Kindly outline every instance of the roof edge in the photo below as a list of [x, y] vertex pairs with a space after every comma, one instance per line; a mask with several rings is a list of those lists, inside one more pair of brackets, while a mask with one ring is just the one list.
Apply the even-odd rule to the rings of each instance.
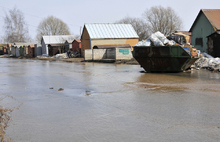
[[193, 23], [189, 31], [190, 32], [192, 32], [192, 28], [193, 28], [198, 18], [202, 11], [202, 10], [201, 8], [199, 12], [196, 17], [196, 18]]

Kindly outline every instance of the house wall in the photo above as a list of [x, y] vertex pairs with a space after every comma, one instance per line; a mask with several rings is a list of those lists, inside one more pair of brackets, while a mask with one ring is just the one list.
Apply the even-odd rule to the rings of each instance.
[[69, 43], [69, 49], [72, 50], [72, 43]]
[[20, 46], [20, 56], [24, 56], [24, 47], [22, 46]]
[[81, 43], [77, 42], [78, 41], [73, 41], [72, 46], [72, 51], [74, 52], [79, 51], [81, 54]]
[[86, 49], [85, 52], [84, 59], [88, 61], [88, 60], [92, 60], [97, 61], [106, 59], [123, 60], [129, 60], [133, 58], [131, 51], [131, 48], [112, 48], [108, 49]]
[[114, 48], [109, 48], [111, 49], [107, 49], [106, 52], [106, 58], [109, 59], [115, 59], [116, 57], [116, 49]]
[[133, 46], [138, 43], [139, 39], [92, 39], [91, 42], [92, 47], [99, 45], [121, 45], [130, 44], [128, 45]]
[[129, 60], [133, 58], [133, 56], [131, 52], [132, 49], [130, 48], [116, 48], [116, 52], [115, 59], [118, 60]]
[[220, 35], [216, 33], [208, 37], [208, 54], [209, 54], [214, 57], [220, 57]]
[[81, 54], [84, 58], [84, 50], [88, 49], [92, 49], [91, 48], [90, 38], [88, 32], [86, 28], [84, 28], [83, 31], [81, 39]]
[[42, 55], [42, 47], [36, 44], [35, 45], [35, 49], [34, 54], [35, 52], [35, 57]]
[[15, 46], [11, 46], [11, 52], [12, 56], [16, 56], [16, 47]]
[[46, 45], [44, 41], [43, 39], [41, 45], [42, 43], [42, 54], [48, 54], [49, 56], [48, 49], [48, 45]]
[[28, 57], [34, 57], [35, 53], [34, 52], [35, 50], [34, 45], [30, 45], [29, 47], [28, 45]]
[[87, 61], [89, 61], [93, 59], [93, 53], [92, 49], [86, 49], [84, 52], [84, 59]]
[[128, 39], [126, 40], [126, 44], [128, 44], [132, 47], [138, 43], [139, 42], [139, 38], [134, 38], [136, 39]]
[[20, 55], [20, 47], [16, 47], [15, 49], [16, 51], [15, 50], [16, 54], [15, 52], [16, 57], [19, 57]]
[[27, 57], [28, 57], [28, 46], [24, 46], [24, 56]]
[[92, 50], [93, 52], [93, 60], [100, 60], [108, 58], [107, 57], [106, 49], [94, 49]]
[[192, 35], [191, 41], [193, 46], [202, 52], [208, 52], [207, 41], [208, 43], [207, 39], [207, 35], [208, 36], [216, 31], [214, 29], [212, 26], [209, 21], [203, 13], [201, 13], [198, 17], [197, 21], [195, 22], [193, 27], [191, 31]]

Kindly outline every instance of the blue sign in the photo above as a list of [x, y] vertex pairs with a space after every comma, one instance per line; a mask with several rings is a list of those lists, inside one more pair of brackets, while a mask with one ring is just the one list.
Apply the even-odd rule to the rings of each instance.
[[129, 53], [129, 49], [119, 49], [119, 52], [125, 54], [123, 55], [128, 55]]

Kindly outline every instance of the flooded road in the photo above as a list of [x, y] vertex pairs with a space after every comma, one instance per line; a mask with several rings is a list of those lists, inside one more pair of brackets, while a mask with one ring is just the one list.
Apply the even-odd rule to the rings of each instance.
[[11, 114], [11, 120], [5, 134], [14, 141], [19, 142], [75, 141], [80, 142], [88, 141], [91, 142], [101, 142], [124, 141], [128, 142], [141, 141], [183, 141], [220, 141], [220, 74], [202, 70], [183, 73], [168, 73], [164, 74], [154, 73], [144, 73], [142, 68], [138, 65], [122, 65], [95, 63], [79, 63], [53, 62], [37, 60], [28, 60], [10, 59], [2, 58], [0, 61], [0, 105], [6, 108], [15, 109]]

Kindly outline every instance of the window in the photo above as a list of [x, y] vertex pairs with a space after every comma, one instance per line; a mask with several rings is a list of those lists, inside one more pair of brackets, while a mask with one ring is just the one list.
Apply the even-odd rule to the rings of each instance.
[[197, 45], [201, 45], [199, 46], [203, 47], [203, 38], [196, 38], [195, 44]]

